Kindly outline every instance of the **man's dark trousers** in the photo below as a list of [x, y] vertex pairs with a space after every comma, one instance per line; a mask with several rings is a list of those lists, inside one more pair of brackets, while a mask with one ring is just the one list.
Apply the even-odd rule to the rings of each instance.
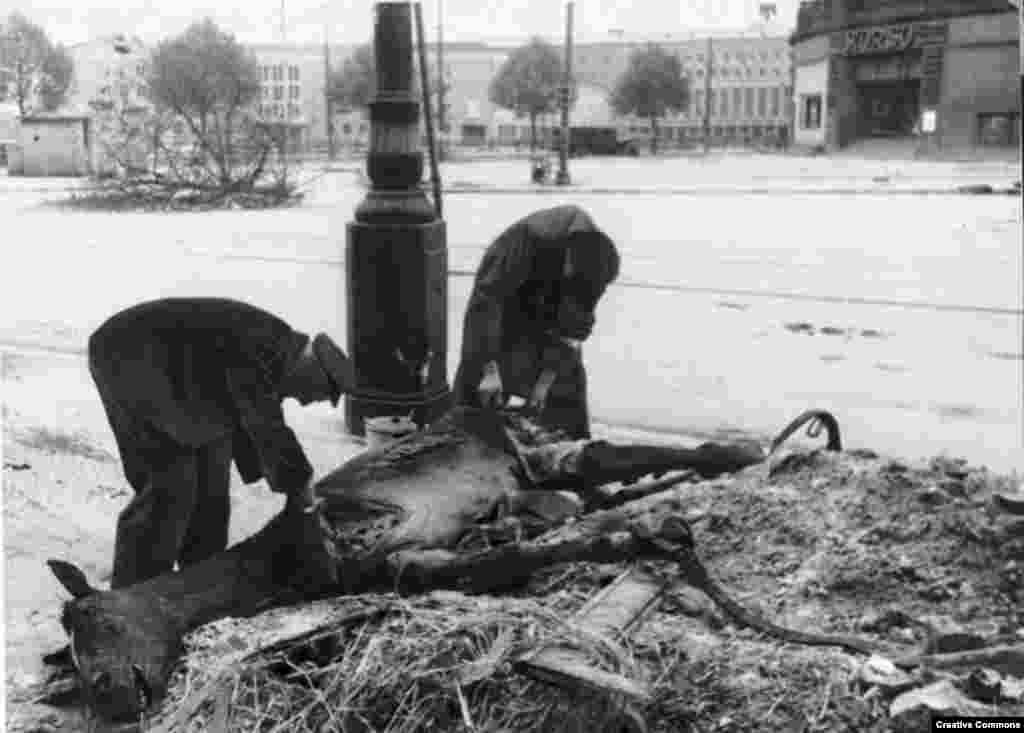
[[[219, 438], [199, 447], [182, 446], [145, 421], [132, 417], [118, 399], [110, 385], [113, 381], [100, 365], [92, 364], [91, 371], [116, 438], [127, 478], [136, 495], [119, 515], [111, 588], [125, 587], [172, 570], [176, 563], [182, 567], [201, 561], [225, 549], [228, 542], [232, 445], [230, 436]], [[145, 553], [135, 548], [146, 548]]]

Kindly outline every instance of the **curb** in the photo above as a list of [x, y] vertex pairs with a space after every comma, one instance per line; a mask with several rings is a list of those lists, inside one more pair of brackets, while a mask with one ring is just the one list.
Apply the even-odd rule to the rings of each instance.
[[551, 186], [493, 187], [482, 184], [478, 186], [455, 186], [442, 189], [443, 193], [457, 195], [488, 194], [513, 195], [531, 194], [550, 195], [561, 195], [567, 193], [587, 195], [661, 195], [683, 196], [723, 195], [874, 195], [878, 196], [909, 195], [915, 196], [936, 195], [1003, 195], [1020, 196], [1022, 191], [1018, 188], [999, 188], [986, 184], [968, 185], [938, 188], [932, 187], [897, 189], [851, 187], [847, 188], [768, 188], [700, 187], [645, 189], [586, 187], [567, 186], [563, 187]]

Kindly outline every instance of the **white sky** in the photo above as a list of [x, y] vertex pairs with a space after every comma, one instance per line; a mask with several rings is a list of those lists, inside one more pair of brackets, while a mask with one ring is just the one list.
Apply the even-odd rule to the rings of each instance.
[[[49, 0], [0, 0], [0, 16], [16, 8], [44, 27], [56, 42], [75, 43], [117, 31], [136, 36], [149, 43], [180, 32], [192, 21], [208, 15], [244, 42], [280, 41], [281, 0]], [[758, 0], [575, 0], [575, 35], [580, 41], [611, 37], [608, 30], [621, 29], [628, 35], [698, 32], [707, 26], [718, 30], [744, 28], [758, 21]], [[479, 40], [521, 38], [536, 34], [559, 38], [564, 32], [564, 3], [557, 0], [424, 0], [424, 18], [430, 40], [435, 36], [439, 1], [444, 4], [445, 40]], [[329, 24], [330, 41], [337, 43], [359, 43], [371, 40], [374, 0], [284, 0], [288, 41], [322, 42], [325, 22]], [[798, 0], [776, 0], [779, 25], [788, 30], [794, 25]]]

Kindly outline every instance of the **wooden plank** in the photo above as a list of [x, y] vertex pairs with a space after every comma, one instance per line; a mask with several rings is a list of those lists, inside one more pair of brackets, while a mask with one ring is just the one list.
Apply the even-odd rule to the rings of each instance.
[[[666, 584], [647, 573], [630, 568], [589, 600], [573, 617], [570, 624], [615, 641], [620, 641], [638, 626], [646, 615], [655, 608], [666, 588]], [[609, 694], [619, 694], [642, 700], [650, 697], [646, 686], [625, 676], [600, 670], [591, 666], [583, 652], [563, 645], [553, 644], [523, 655], [516, 664], [517, 670], [529, 677], [565, 688], [585, 687]]]

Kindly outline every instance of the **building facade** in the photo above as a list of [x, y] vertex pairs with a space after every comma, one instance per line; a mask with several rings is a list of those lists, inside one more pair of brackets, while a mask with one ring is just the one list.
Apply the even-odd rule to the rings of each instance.
[[801, 3], [796, 30], [791, 38], [795, 68], [796, 143], [836, 150], [865, 139], [903, 138], [926, 149], [961, 151], [989, 148], [1018, 149], [1020, 138], [1020, 47], [1018, 10], [1005, 0], [934, 0], [925, 4], [919, 0], [812, 0]]
[[93, 143], [90, 129], [91, 117], [83, 115], [68, 115], [48, 114], [21, 118], [17, 131], [16, 144], [11, 148], [8, 174], [14, 176], [44, 177], [49, 176], [76, 177], [90, 175], [93, 171]]
[[[573, 44], [573, 70], [579, 91], [570, 116], [573, 125], [616, 126], [623, 135], [650, 135], [650, 120], [615, 115], [607, 101], [619, 75], [627, 69], [631, 52], [648, 42], [655, 42], [680, 59], [684, 75], [690, 80], [690, 107], [658, 121], [659, 133], [664, 140], [686, 144], [703, 140], [707, 72], [711, 70], [710, 127], [714, 144], [746, 143], [787, 136], [791, 118], [792, 77], [791, 52], [786, 34], [746, 31], [711, 36], [711, 62], [709, 66], [706, 36], [619, 39], [612, 41], [584, 41]], [[494, 105], [488, 100], [488, 85], [515, 46], [511, 45], [448, 44], [444, 51], [446, 77], [449, 85], [446, 107], [451, 139], [462, 144], [513, 144], [527, 142], [530, 134], [529, 121]], [[558, 112], [541, 118], [538, 125], [541, 137], [546, 140], [561, 121]], [[436, 79], [436, 71], [431, 68], [431, 80]]]
[[[260, 65], [261, 75], [261, 96], [255, 109], [265, 121], [284, 125], [288, 130], [293, 145], [305, 149], [326, 144], [328, 127], [327, 108], [325, 93], [327, 81], [324, 45], [309, 43], [266, 43], [246, 46], [255, 56]], [[342, 62], [352, 51], [352, 47], [333, 45], [326, 49], [327, 60], [332, 68], [340, 68]]]
[[76, 114], [88, 115], [97, 109], [116, 105], [143, 106], [148, 105], [148, 91], [145, 80], [149, 55], [149, 50], [139, 39], [119, 34], [102, 37], [71, 46], [68, 50], [74, 64], [73, 80], [65, 103], [65, 108]]
[[[784, 138], [789, 134], [792, 118], [792, 62], [788, 34], [777, 30], [766, 34], [763, 29], [716, 34], [712, 37], [710, 129], [714, 144], [745, 143]], [[657, 39], [643, 37], [609, 40], [585, 40], [574, 43], [573, 70], [579, 91], [570, 116], [573, 125], [615, 126], [623, 136], [651, 134], [648, 119], [616, 116], [607, 101], [619, 75], [626, 70], [631, 52], [652, 41], [678, 56], [692, 87], [689, 108], [658, 121], [659, 133], [665, 141], [686, 144], [703, 140], [707, 63], [707, 37], [695, 35], [683, 37], [667, 35]], [[445, 117], [447, 130], [441, 131], [449, 142], [468, 146], [523, 145], [530, 140], [530, 120], [493, 104], [488, 98], [489, 85], [518, 43], [485, 43], [459, 42], [444, 45]], [[344, 145], [365, 145], [369, 129], [365, 115], [360, 109], [340, 112], [335, 124], [337, 139]], [[560, 122], [560, 113], [556, 112], [538, 117], [537, 130], [540, 141], [549, 141]], [[437, 110], [437, 45], [429, 49], [428, 62], [435, 114]], [[338, 68], [345, 57], [338, 54], [332, 58]], [[550, 39], [560, 49], [560, 40]]]

